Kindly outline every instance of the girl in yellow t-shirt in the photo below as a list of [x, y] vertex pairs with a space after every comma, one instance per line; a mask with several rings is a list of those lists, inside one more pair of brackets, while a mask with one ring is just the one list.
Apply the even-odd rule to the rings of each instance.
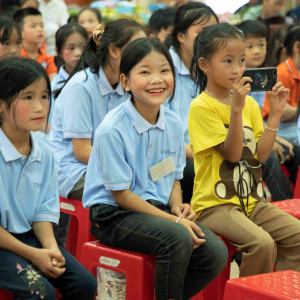
[[300, 271], [300, 222], [276, 207], [264, 201], [261, 177], [261, 163], [266, 161], [272, 149], [283, 108], [289, 95], [289, 90], [279, 82], [268, 92], [270, 107], [270, 115], [264, 132], [259, 107], [253, 98], [248, 96], [251, 90], [250, 83], [253, 79], [243, 76], [245, 68], [245, 45], [243, 33], [229, 24], [221, 23], [206, 28], [196, 38], [194, 46], [194, 54], [191, 66], [191, 74], [202, 92], [191, 104], [188, 125], [191, 148], [193, 152], [195, 165], [195, 178], [193, 196], [191, 203], [199, 221], [227, 239], [239, 250], [243, 252], [243, 256], [240, 268], [240, 276], [271, 272], [277, 260], [277, 270], [293, 269]]

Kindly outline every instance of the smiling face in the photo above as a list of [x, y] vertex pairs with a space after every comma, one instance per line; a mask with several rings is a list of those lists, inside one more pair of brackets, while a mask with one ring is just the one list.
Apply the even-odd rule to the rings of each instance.
[[80, 34], [76, 32], [72, 34], [66, 39], [66, 40], [62, 48], [61, 55], [62, 59], [64, 62], [66, 71], [70, 74], [72, 72], [79, 60], [86, 43], [86, 41], [84, 37]]
[[152, 51], [137, 64], [132, 68], [127, 78], [123, 73], [121, 76], [121, 81], [125, 90], [132, 93], [134, 105], [138, 111], [143, 111], [149, 109], [159, 109], [159, 106], [169, 97], [173, 90], [174, 86], [174, 76], [170, 65], [166, 57], [157, 51]]
[[2, 120], [2, 124], [1, 126], [4, 132], [12, 134], [14, 132], [23, 132], [27, 134], [31, 131], [36, 131], [41, 130], [44, 123], [47, 118], [49, 110], [49, 101], [47, 85], [46, 79], [42, 78], [37, 80], [25, 88], [11, 105], [8, 110], [7, 106], [5, 102], [0, 100], [0, 112]]
[[[13, 56], [17, 56], [18, 57], [21, 55], [22, 41], [21, 37], [17, 30], [14, 28], [13, 28], [10, 35], [6, 41], [0, 42], [0, 58], [5, 58]], [[2, 34], [1, 32], [0, 35]]]
[[207, 78], [207, 89], [210, 91], [216, 91], [213, 93], [217, 93], [217, 91], [222, 91], [232, 89], [238, 73], [245, 64], [245, 59], [246, 55], [245, 50], [245, 42], [238, 39], [231, 39], [227, 41], [225, 45], [220, 47], [212, 56], [210, 60], [207, 60], [205, 66], [199, 67], [206, 72]]
[[100, 23], [95, 13], [95, 12], [92, 11], [87, 9], [80, 14], [78, 18], [78, 24], [84, 27], [87, 31], [89, 35], [89, 37], [91, 37], [93, 33], [93, 31]]
[[22, 37], [23, 41], [37, 45], [38, 45], [44, 42], [45, 38], [45, 33], [43, 21], [41, 15], [31, 15], [33, 16], [28, 16], [24, 18], [24, 22], [22, 32]]
[[260, 67], [263, 63], [265, 59], [267, 52], [267, 45], [266, 38], [261, 37], [257, 38], [255, 37], [249, 37], [251, 38], [246, 38], [245, 42], [246, 46], [246, 68], [255, 68]]

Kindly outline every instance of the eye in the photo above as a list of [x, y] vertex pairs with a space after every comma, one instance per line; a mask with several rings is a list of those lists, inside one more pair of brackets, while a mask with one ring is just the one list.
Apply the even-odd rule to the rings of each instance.
[[22, 99], [27, 100], [32, 100], [32, 96], [28, 95], [29, 96], [26, 96]]
[[241, 61], [241, 63], [245, 63], [245, 58], [242, 58]]
[[262, 48], [265, 47], [265, 44], [260, 44], [261, 49]]
[[149, 72], [145, 70], [143, 71], [141, 71], [140, 74], [145, 75], [149, 74]]
[[17, 45], [21, 45], [22, 44], [22, 40], [21, 39], [17, 41]]
[[165, 68], [161, 71], [164, 73], [167, 73], [171, 71], [169, 68]]
[[44, 94], [46, 95], [42, 95], [42, 99], [44, 100], [48, 100], [48, 94]]
[[231, 59], [227, 59], [224, 61], [228, 64], [229, 64], [233, 61]]
[[247, 44], [246, 49], [252, 49], [252, 45], [248, 45]]
[[2, 43], [4, 44], [2, 45], [9, 46], [9, 41], [6, 41]]

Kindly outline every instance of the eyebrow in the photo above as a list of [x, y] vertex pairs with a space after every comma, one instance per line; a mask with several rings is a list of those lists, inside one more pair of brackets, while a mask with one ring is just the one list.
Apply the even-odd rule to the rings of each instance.
[[[161, 65], [161, 67], [166, 66], [170, 66], [170, 64], [169, 63], [165, 63]], [[150, 67], [150, 65], [142, 65], [138, 68], [146, 67]]]

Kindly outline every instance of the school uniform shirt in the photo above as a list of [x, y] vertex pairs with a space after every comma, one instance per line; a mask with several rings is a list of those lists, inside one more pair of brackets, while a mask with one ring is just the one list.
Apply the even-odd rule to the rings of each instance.
[[[39, 49], [39, 54], [37, 58], [35, 60], [39, 63], [46, 69], [48, 76], [57, 73], [57, 68], [54, 61], [54, 57], [50, 55], [49, 56], [41, 46]], [[23, 47], [22, 46], [21, 53], [21, 57], [30, 58]]]
[[59, 218], [59, 204], [57, 176], [54, 159], [52, 152], [46, 144], [31, 136], [32, 149], [28, 158], [18, 152], [0, 127], [0, 193], [1, 197], [0, 206], [0, 225], [9, 232], [19, 234], [27, 232], [32, 229], [32, 223], [40, 221], [46, 221], [58, 224]]
[[[289, 56], [286, 60], [277, 66], [277, 72], [278, 82], [282, 82], [283, 86], [290, 89], [290, 94], [287, 103], [294, 107], [298, 107], [300, 96], [300, 76], [292, 60]], [[280, 122], [277, 134], [282, 137], [286, 139], [292, 143], [296, 145], [298, 144], [297, 129], [297, 122]], [[267, 93], [263, 110], [263, 118], [267, 118], [269, 114], [268, 94]]]
[[250, 92], [249, 95], [250, 96], [256, 101], [261, 109], [264, 107], [265, 97], [266, 92], [260, 91], [253, 91], [255, 92]]
[[[263, 124], [260, 110], [258, 105], [252, 97], [247, 96], [242, 114], [244, 138], [242, 160], [247, 161], [249, 170], [253, 173], [254, 178], [250, 181], [246, 173], [241, 179], [231, 163], [224, 160], [223, 155], [213, 148], [224, 142], [227, 136], [230, 120], [231, 107], [220, 102], [203, 92], [191, 103], [190, 113], [188, 123], [190, 138], [190, 145], [194, 155], [195, 173], [194, 190], [191, 205], [197, 216], [205, 209], [219, 205], [228, 204], [240, 205], [239, 195], [242, 195], [237, 190], [237, 180], [244, 179], [245, 189], [253, 188], [249, 196], [247, 214], [250, 214], [256, 202], [262, 198], [263, 194], [261, 179], [261, 168], [257, 159], [256, 150], [256, 144], [263, 132]], [[242, 172], [246, 164], [243, 163], [240, 170]], [[246, 195], [243, 199], [246, 207]]]
[[101, 67], [98, 74], [93, 74], [89, 68], [75, 74], [64, 87], [60, 94], [56, 100], [52, 120], [52, 126], [50, 132], [50, 144], [55, 156], [55, 160], [58, 168], [59, 194], [64, 197], [67, 197], [69, 193], [77, 182], [86, 171], [87, 165], [76, 159], [73, 149], [72, 139], [90, 139], [93, 146], [95, 131], [107, 113], [114, 108], [126, 100], [129, 95], [125, 93], [120, 81], [115, 90], [111, 86], [108, 81], [102, 68]]
[[193, 99], [198, 95], [195, 82], [193, 80], [190, 76], [189, 70], [188, 70], [175, 50], [173, 46], [172, 46], [169, 51], [173, 61], [175, 68], [175, 79], [176, 85], [175, 90], [174, 97], [171, 103], [168, 103], [169, 99], [166, 100], [164, 105], [166, 106], [174, 112], [179, 115], [183, 124], [184, 132], [184, 139], [186, 144], [189, 144], [188, 123], [188, 117], [190, 105]]
[[[185, 166], [185, 150], [182, 123], [177, 115], [162, 105], [159, 111], [159, 116], [155, 126], [148, 123], [136, 110], [130, 99], [109, 113], [98, 128], [96, 132], [94, 144], [88, 166], [84, 189], [83, 204], [87, 208], [100, 203], [118, 206], [114, 200], [112, 195], [111, 190], [123, 190], [128, 189], [145, 200], [158, 200], [167, 206], [174, 181], [183, 179], [183, 170]], [[174, 163], [174, 171], [160, 178], [155, 183], [152, 179], [149, 168], [167, 159]]]

